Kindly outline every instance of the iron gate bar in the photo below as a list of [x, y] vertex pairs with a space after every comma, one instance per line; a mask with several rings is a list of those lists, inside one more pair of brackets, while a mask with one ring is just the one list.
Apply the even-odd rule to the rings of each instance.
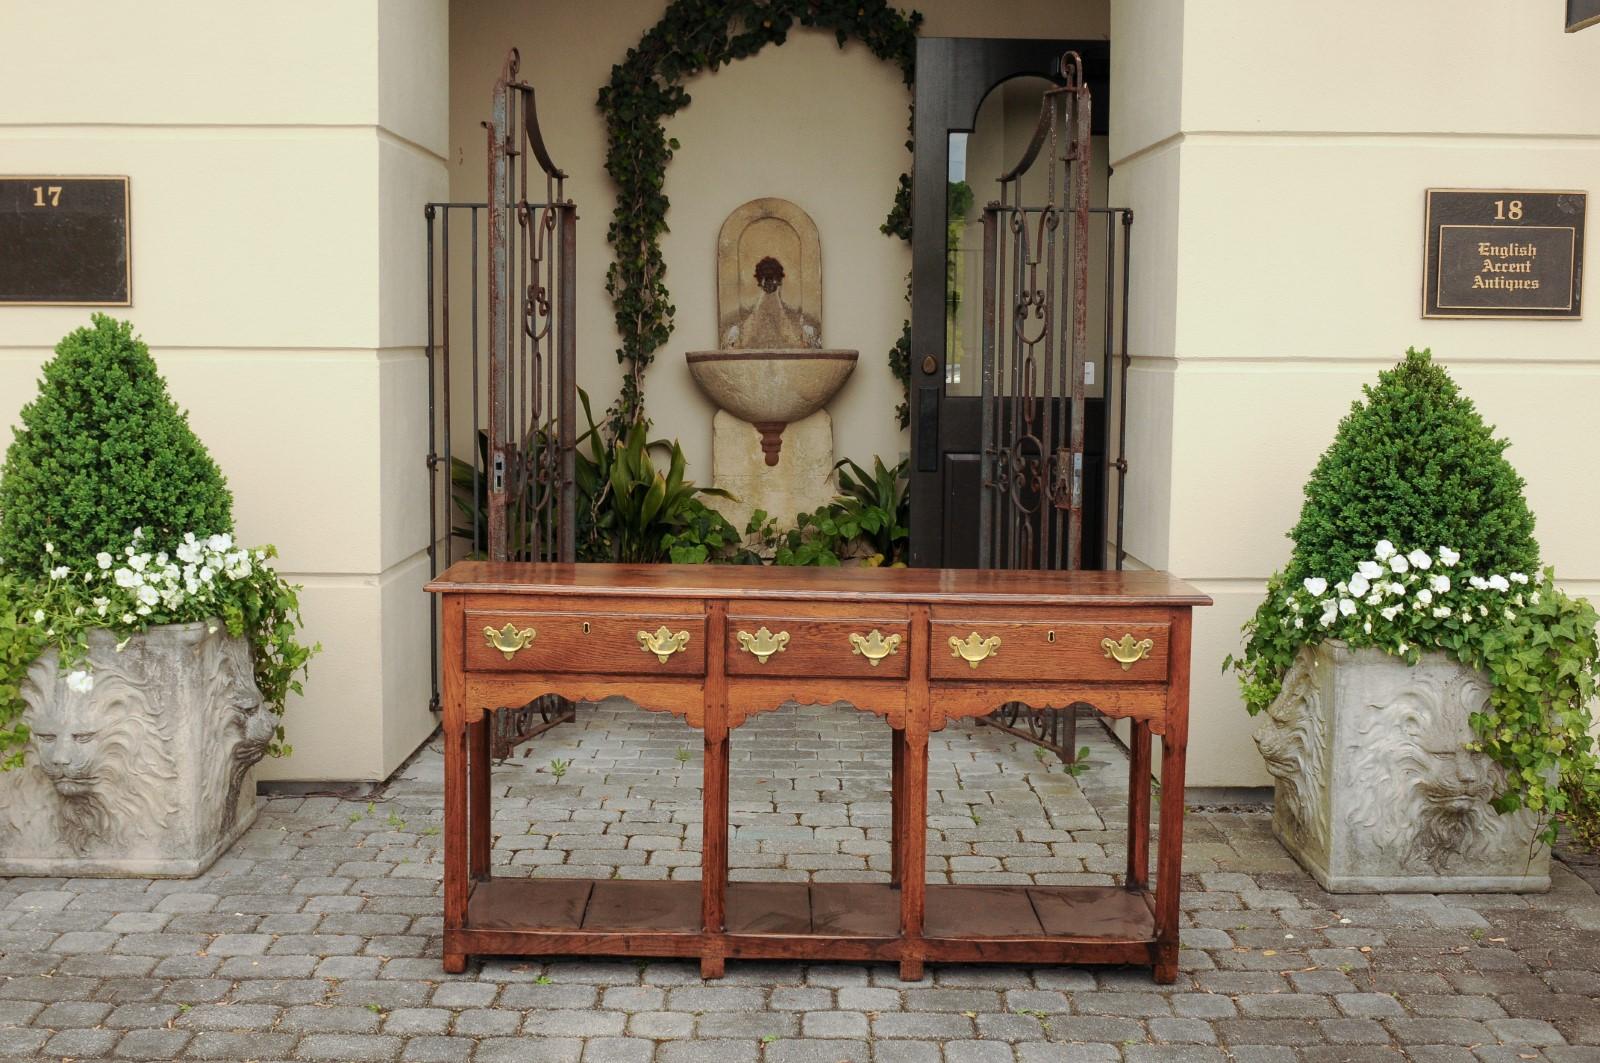
[[[438, 201], [426, 204], [429, 449], [429, 570], [432, 577], [462, 556], [489, 556], [497, 560], [575, 560], [576, 340], [576, 206], [564, 193], [564, 173], [554, 166], [540, 132], [532, 87], [518, 79], [519, 53], [511, 49], [495, 82], [486, 129], [489, 197], [483, 202]], [[460, 461], [462, 482], [456, 483], [453, 377], [459, 350], [452, 313], [451, 217], [469, 226], [469, 333], [471, 462]], [[493, 756], [504, 759], [516, 744], [574, 716], [571, 703], [545, 696], [519, 708], [495, 713], [491, 737]], [[432, 645], [432, 709], [440, 707], [439, 614], [430, 602]], [[545, 200], [536, 203], [527, 197], [530, 159], [545, 176]], [[488, 418], [483, 420], [479, 357], [488, 354]], [[487, 304], [480, 302], [480, 267], [488, 265]], [[479, 327], [487, 317], [487, 351]]]

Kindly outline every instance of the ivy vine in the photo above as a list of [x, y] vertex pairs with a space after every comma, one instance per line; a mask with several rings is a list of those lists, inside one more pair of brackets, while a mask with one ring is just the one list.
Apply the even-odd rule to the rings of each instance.
[[[617, 186], [617, 199], [607, 236], [615, 255], [606, 277], [621, 343], [616, 356], [625, 369], [620, 395], [607, 413], [606, 428], [612, 439], [625, 436], [629, 427], [644, 420], [643, 374], [673, 331], [673, 313], [659, 241], [667, 226], [668, 198], [664, 191], [665, 170], [680, 144], [665, 134], [663, 122], [691, 102], [683, 83], [695, 75], [756, 54], [768, 44], [783, 44], [794, 25], [832, 31], [841, 47], [854, 38], [880, 59], [896, 63], [908, 88], [913, 84], [916, 33], [923, 19], [919, 12], [903, 13], [884, 0], [673, 0], [661, 18], [614, 69], [598, 100], [608, 135], [606, 170]], [[909, 175], [902, 175], [883, 233], [911, 239]], [[891, 366], [906, 381], [891, 351]]]

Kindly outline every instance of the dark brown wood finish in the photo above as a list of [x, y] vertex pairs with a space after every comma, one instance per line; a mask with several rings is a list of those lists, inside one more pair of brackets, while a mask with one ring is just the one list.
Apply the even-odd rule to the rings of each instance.
[[[787, 958], [898, 962], [902, 979], [920, 980], [926, 962], [1129, 963], [1151, 965], [1159, 982], [1176, 978], [1177, 918], [1191, 608], [1210, 600], [1162, 573], [1039, 573], [863, 569], [834, 571], [692, 566], [518, 565], [471, 562], [455, 565], [428, 588], [442, 595], [445, 792], [444, 967], [459, 973], [470, 954], [551, 954], [697, 957], [705, 978], [721, 976], [728, 958]], [[704, 730], [704, 836], [701, 881], [493, 879], [489, 860], [491, 807], [486, 713], [547, 692], [581, 701], [619, 692]], [[1066, 703], [1079, 699], [1134, 722], [1129, 867], [1125, 885], [1112, 887], [927, 885], [928, 734], [1008, 700]], [[787, 700], [827, 704], [843, 701], [886, 718], [893, 744], [890, 883], [728, 883], [728, 733], [750, 716]], [[1150, 741], [1162, 735], [1162, 793], [1155, 893], [1148, 891]], [[1000, 652], [972, 667], [947, 642], [972, 632], [1001, 638]], [[1152, 645], [1129, 669], [1107, 655], [1099, 640], [1127, 635]], [[738, 637], [764, 627], [791, 637], [762, 663]], [[661, 660], [637, 635], [663, 626], [689, 636]], [[862, 655], [848, 637], [899, 636], [893, 652]], [[523, 642], [509, 656], [484, 633], [511, 624], [503, 643]]]

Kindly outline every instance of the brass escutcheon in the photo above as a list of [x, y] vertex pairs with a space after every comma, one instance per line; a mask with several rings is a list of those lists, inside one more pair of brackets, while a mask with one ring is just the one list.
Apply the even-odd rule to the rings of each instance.
[[865, 636], [857, 633], [849, 634], [849, 641], [854, 648], [853, 654], [866, 657], [872, 667], [876, 667], [881, 660], [896, 653], [902, 641], [902, 635], [892, 634], [886, 637], [879, 630], [875, 629]]
[[1135, 640], [1131, 633], [1126, 633], [1119, 641], [1107, 638], [1101, 639], [1101, 645], [1105, 652], [1105, 656], [1119, 662], [1124, 671], [1130, 670], [1134, 663], [1146, 657], [1153, 648], [1154, 643], [1152, 639]]
[[741, 648], [755, 656], [759, 663], [763, 664], [774, 654], [784, 651], [790, 639], [789, 633], [785, 631], [774, 633], [762, 625], [754, 635], [742, 630], [737, 633], [737, 638]]
[[653, 633], [641, 629], [636, 635], [642, 651], [654, 654], [660, 663], [665, 664], [673, 654], [683, 651], [690, 641], [690, 634], [686, 630], [673, 633], [664, 624]]
[[484, 627], [484, 634], [487, 644], [491, 647], [502, 652], [506, 660], [511, 660], [517, 652], [529, 645], [536, 636], [536, 630], [531, 627], [519, 629], [511, 622], [507, 622], [503, 628], [498, 630], [492, 627]]
[[1002, 641], [999, 636], [982, 637], [974, 630], [965, 640], [952, 636], [948, 640], [952, 650], [952, 655], [961, 658], [967, 662], [971, 668], [976, 669], [981, 661], [996, 653]]

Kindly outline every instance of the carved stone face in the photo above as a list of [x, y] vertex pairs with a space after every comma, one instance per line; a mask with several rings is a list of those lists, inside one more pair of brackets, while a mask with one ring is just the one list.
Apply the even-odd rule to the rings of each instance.
[[206, 638], [200, 650], [200, 669], [205, 682], [206, 716], [212, 722], [206, 757], [213, 773], [206, 788], [208, 807], [216, 810], [219, 831], [228, 832], [237, 820], [241, 794], [251, 768], [264, 757], [276, 730], [277, 718], [266, 707], [254, 680], [254, 665], [248, 643], [219, 631]]
[[145, 834], [162, 826], [169, 803], [160, 797], [162, 788], [174, 778], [165, 737], [161, 733], [150, 680], [136, 651], [96, 667], [91, 691], [74, 691], [55, 668], [54, 660], [35, 662], [22, 686], [34, 762], [60, 799], [56, 812], [63, 838], [79, 853], [95, 845], [114, 844], [133, 834]]

